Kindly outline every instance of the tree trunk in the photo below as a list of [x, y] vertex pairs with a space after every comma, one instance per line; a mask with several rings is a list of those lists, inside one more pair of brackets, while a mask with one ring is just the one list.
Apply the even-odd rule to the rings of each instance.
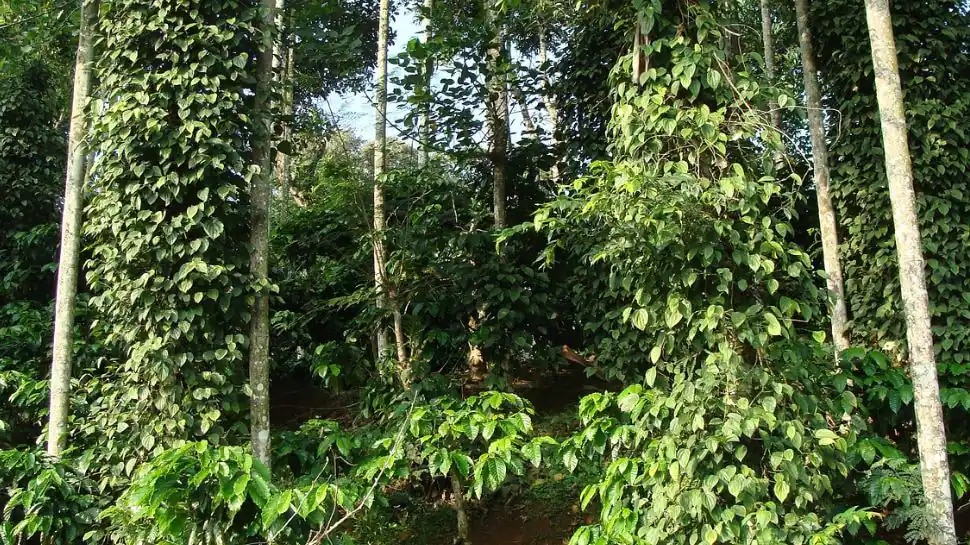
[[532, 117], [527, 98], [518, 82], [513, 82], [510, 87], [514, 99], [518, 102], [522, 118], [526, 136], [534, 138], [537, 134], [537, 127]]
[[[760, 0], [762, 23], [762, 31], [766, 76], [769, 84], [774, 85], [776, 81], [775, 56], [774, 52], [773, 29], [772, 17], [769, 5], [769, 0]], [[781, 112], [775, 99], [771, 98], [769, 101], [769, 106], [772, 125], [774, 129], [780, 132], [782, 123]]]
[[[278, 12], [277, 24], [280, 34], [276, 44], [276, 51], [274, 55], [274, 63], [279, 63], [281, 70], [278, 70], [282, 87], [282, 113], [285, 119], [281, 122], [282, 130], [281, 140], [291, 144], [292, 132], [292, 118], [294, 111], [294, 61], [295, 50], [292, 42], [288, 43], [287, 36], [291, 39], [292, 17], [291, 15], [289, 29], [283, 24], [284, 0], [278, 0], [277, 8]], [[286, 203], [293, 200], [290, 189], [290, 169], [291, 159], [290, 154], [277, 151], [275, 165], [275, 179], [280, 189], [280, 193]]]
[[452, 470], [450, 479], [452, 487], [453, 497], [453, 503], [457, 518], [457, 529], [460, 542], [464, 545], [471, 545], [469, 526], [469, 521], [464, 496], [464, 492], [460, 477]]
[[249, 351], [250, 386], [252, 391], [251, 408], [251, 436], [253, 455], [269, 468], [271, 457], [269, 408], [269, 302], [268, 289], [269, 219], [272, 178], [272, 163], [271, 92], [273, 76], [275, 34], [276, 0], [262, 0], [262, 15], [261, 22], [262, 40], [257, 65], [257, 85], [254, 98], [258, 129], [252, 151], [253, 162], [259, 166], [259, 173], [252, 178], [251, 195], [251, 253], [250, 261], [251, 273], [258, 289], [252, 310]]
[[901, 287], [906, 319], [908, 348], [914, 394], [921, 473], [931, 534], [929, 541], [932, 545], [953, 545], [957, 543], [954, 524], [945, 433], [934, 352], [923, 256], [916, 207], [911, 158], [909, 153], [907, 127], [888, 0], [865, 0], [866, 12], [872, 51], [877, 96], [882, 126], [886, 170], [892, 208]]
[[554, 182], [559, 184], [560, 180], [560, 166], [561, 158], [559, 154], [558, 129], [558, 111], [555, 102], [555, 98], [552, 94], [552, 84], [545, 66], [548, 61], [548, 47], [544, 25], [539, 28], [539, 57], [540, 63], [543, 67], [542, 82], [544, 94], [543, 99], [544, 106], [549, 117], [551, 128], [550, 126], [551, 142], [555, 160], [550, 173]]
[[506, 196], [509, 135], [509, 105], [505, 61], [505, 28], [494, 6], [486, 5], [486, 14], [492, 36], [487, 51], [488, 89], [488, 108], [491, 137], [490, 159], [493, 166], [493, 215], [495, 227], [500, 229], [506, 227]]
[[79, 268], [80, 233], [83, 207], [83, 187], [86, 170], [86, 157], [85, 136], [87, 125], [85, 110], [90, 94], [93, 57], [93, 34], [99, 8], [98, 0], [82, 1], [78, 51], [77, 49], [67, 157], [67, 169], [58, 266], [54, 324], [53, 353], [50, 384], [50, 416], [47, 446], [48, 456], [59, 458], [67, 443], [67, 421], [69, 413], [73, 355], [73, 329], [75, 316], [77, 283]]
[[[387, 57], [389, 34], [389, 0], [381, 0], [379, 10], [379, 18], [375, 97], [376, 107], [373, 174], [374, 178], [373, 191], [374, 209], [373, 224], [374, 236], [373, 245], [376, 298], [376, 306], [382, 315], [386, 307], [385, 255], [383, 239], [385, 223], [384, 196], [380, 178], [386, 171], [386, 124], [387, 102]], [[385, 357], [390, 343], [388, 333], [381, 320], [377, 333], [377, 349], [379, 358]]]
[[803, 70], [803, 75], [807, 106], [807, 112], [812, 144], [814, 181], [816, 189], [824, 265], [830, 300], [830, 313], [833, 342], [838, 351], [846, 350], [849, 344], [847, 327], [848, 319], [845, 299], [843, 274], [840, 262], [839, 241], [836, 216], [829, 191], [830, 180], [827, 147], [825, 136], [821, 104], [821, 96], [810, 31], [807, 4], [806, 0], [795, 0], [796, 14]]
[[[421, 165], [427, 165], [430, 161], [430, 152], [433, 128], [431, 122], [431, 103], [422, 106], [420, 125], [421, 129]], [[434, 0], [424, 0], [424, 21], [425, 43], [429, 44], [433, 38], [433, 20]], [[434, 58], [430, 55], [425, 59], [424, 70], [424, 80], [425, 88], [429, 95], [431, 94], [432, 82], [434, 70]]]
[[[393, 320], [392, 330], [395, 338], [398, 377], [405, 389], [410, 389], [411, 375], [406, 351], [402, 317], [396, 299], [396, 295], [387, 280], [386, 257], [386, 248], [384, 238], [386, 223], [382, 178], [387, 168], [386, 152], [387, 146], [386, 130], [387, 122], [387, 61], [389, 34], [390, 0], [381, 0], [379, 18], [377, 64], [375, 137], [374, 154], [374, 235], [373, 244], [375, 279], [375, 286], [377, 293], [376, 303], [379, 310], [390, 308]], [[382, 322], [377, 332], [377, 345], [380, 358], [388, 352], [389, 334]]]

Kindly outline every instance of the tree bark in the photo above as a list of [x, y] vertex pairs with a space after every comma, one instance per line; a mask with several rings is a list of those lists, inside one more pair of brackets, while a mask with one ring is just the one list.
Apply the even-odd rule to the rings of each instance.
[[464, 545], [471, 545], [470, 533], [469, 530], [470, 526], [464, 497], [464, 491], [460, 477], [453, 470], [450, 479], [452, 487], [453, 497], [453, 503], [457, 518], [457, 529], [460, 542]]
[[550, 173], [554, 182], [559, 184], [560, 180], [560, 168], [561, 158], [559, 149], [558, 132], [558, 112], [555, 101], [555, 97], [552, 94], [552, 84], [545, 66], [548, 61], [548, 47], [544, 25], [541, 25], [539, 31], [539, 60], [543, 68], [542, 81], [544, 94], [543, 99], [544, 106], [549, 118], [551, 127], [550, 128], [551, 142], [554, 155], [554, 162]]
[[848, 318], [844, 292], [844, 282], [840, 259], [837, 219], [830, 195], [830, 183], [829, 162], [822, 111], [820, 87], [815, 62], [806, 0], [795, 0], [796, 14], [803, 71], [803, 76], [807, 105], [807, 112], [812, 144], [814, 180], [817, 198], [824, 266], [827, 277], [827, 286], [829, 293], [831, 327], [834, 345], [839, 352], [849, 347], [848, 330]]
[[[760, 3], [762, 22], [762, 31], [766, 76], [769, 84], [774, 85], [776, 81], [776, 75], [773, 32], [773, 25], [771, 12], [769, 4], [769, 0], [761, 0]], [[780, 133], [782, 124], [781, 113], [775, 98], [770, 98], [769, 103], [770, 115], [773, 128]]]
[[491, 148], [489, 153], [493, 168], [493, 215], [495, 227], [500, 229], [506, 227], [506, 196], [509, 137], [509, 105], [507, 79], [504, 66], [505, 40], [505, 28], [494, 6], [486, 4], [486, 15], [492, 36], [487, 49], [488, 91], [488, 107], [491, 136]]
[[[382, 178], [387, 168], [386, 152], [387, 146], [386, 128], [387, 124], [387, 61], [389, 34], [390, 0], [381, 0], [379, 18], [377, 64], [376, 107], [374, 161], [374, 186], [373, 190], [374, 204], [374, 237], [373, 244], [375, 279], [375, 286], [377, 293], [376, 303], [379, 310], [390, 308], [393, 321], [392, 329], [395, 339], [398, 377], [405, 389], [410, 389], [412, 379], [406, 350], [402, 316], [398, 307], [395, 294], [387, 280], [386, 257], [387, 256], [384, 235], [386, 224], [385, 202], [382, 184]], [[388, 332], [382, 322], [377, 332], [378, 357], [382, 357], [387, 353], [390, 342]]]
[[49, 422], [47, 452], [52, 458], [58, 458], [66, 447], [73, 359], [73, 329], [75, 317], [83, 203], [83, 187], [86, 170], [86, 154], [85, 137], [87, 126], [86, 105], [90, 96], [92, 66], [94, 54], [93, 34], [99, 8], [99, 0], [81, 1], [81, 18], [75, 68], [67, 157], [67, 167], [55, 304], [53, 351], [50, 385]]
[[269, 243], [269, 219], [272, 178], [272, 163], [271, 92], [273, 76], [277, 0], [262, 0], [262, 15], [260, 25], [262, 36], [261, 47], [257, 63], [257, 79], [254, 108], [257, 116], [257, 129], [252, 154], [253, 162], [259, 166], [259, 172], [251, 180], [251, 245], [250, 268], [258, 290], [255, 296], [251, 321], [249, 352], [250, 387], [252, 391], [251, 408], [251, 442], [254, 456], [269, 468], [271, 460], [271, 451], [269, 409], [269, 275], [268, 265]]
[[[383, 240], [385, 224], [384, 196], [380, 178], [386, 171], [386, 124], [387, 102], [387, 57], [389, 34], [389, 0], [381, 0], [379, 8], [379, 18], [375, 97], [376, 107], [374, 152], [373, 217], [374, 240], [373, 245], [376, 298], [377, 309], [382, 313], [386, 309], [385, 276], [385, 254]], [[378, 357], [382, 358], [386, 355], [389, 344], [388, 333], [382, 320], [377, 332]]]
[[[281, 123], [282, 132], [281, 140], [288, 143], [292, 137], [292, 118], [294, 111], [294, 59], [295, 51], [292, 43], [287, 43], [286, 35], [291, 35], [292, 21], [291, 15], [289, 29], [283, 22], [285, 0], [278, 0], [277, 7], [277, 27], [280, 35], [276, 43], [276, 51], [274, 55], [274, 67], [279, 74], [282, 87], [282, 112], [284, 119]], [[280, 189], [280, 193], [287, 204], [292, 198], [290, 192], [290, 170], [291, 158], [290, 154], [277, 151], [275, 163], [275, 179]]]
[[[431, 123], [431, 102], [423, 106], [420, 120], [421, 134], [421, 165], [427, 165], [430, 161], [430, 153], [433, 127]], [[429, 44], [433, 38], [433, 20], [434, 0], [424, 0], [424, 23], [425, 43]], [[434, 64], [434, 59], [429, 53], [424, 64], [424, 82], [426, 90], [430, 96], [432, 85], [432, 81], [435, 67]]]
[[877, 96], [882, 126], [886, 170], [892, 207], [901, 288], [906, 318], [908, 348], [913, 384], [921, 474], [931, 531], [929, 542], [933, 545], [955, 545], [957, 541], [955, 533], [945, 432], [934, 352], [928, 296], [925, 281], [925, 269], [917, 213], [906, 121], [891, 16], [887, 0], [866, 0], [865, 4], [873, 61]]
[[537, 128], [532, 116], [529, 106], [527, 98], [518, 82], [513, 82], [510, 87], [514, 99], [518, 102], [525, 130], [525, 134], [530, 137], [535, 137], [537, 134]]

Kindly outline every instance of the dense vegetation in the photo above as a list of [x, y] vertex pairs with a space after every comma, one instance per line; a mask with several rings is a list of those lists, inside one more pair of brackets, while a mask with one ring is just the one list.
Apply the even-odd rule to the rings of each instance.
[[[0, 0], [0, 377], [0, 543], [250, 544], [390, 543], [753, 544], [953, 544], [966, 540], [970, 436], [961, 426], [970, 410], [968, 218], [970, 11], [963, 1], [927, 0], [891, 3], [919, 225], [900, 224], [900, 203], [875, 17], [885, 0], [809, 2], [809, 18], [826, 126], [814, 126], [802, 98], [815, 70], [802, 63], [794, 3], [771, 0], [491, 1], [283, 0]], [[835, 214], [851, 346], [836, 346], [830, 314], [839, 296], [825, 276], [819, 231], [828, 214]], [[375, 98], [376, 137], [359, 134], [329, 106], [335, 92]], [[926, 279], [935, 361], [921, 360], [909, 276], [913, 270]], [[381, 15], [388, 7], [396, 21], [412, 18], [423, 29], [420, 37], [385, 35]], [[69, 394], [53, 386], [64, 357], [56, 348], [54, 320], [67, 341]], [[71, 181], [81, 184], [81, 225], [70, 245], [69, 213]], [[831, 169], [832, 211], [817, 197], [821, 168]], [[93, 82], [87, 95], [71, 80], [74, 54]], [[822, 129], [830, 163], [820, 166], [808, 134]], [[65, 287], [64, 255], [80, 259], [76, 290]], [[926, 406], [940, 407], [947, 434], [934, 440]], [[925, 254], [925, 272], [896, 258], [907, 249]], [[269, 357], [252, 348], [260, 326], [269, 329]], [[403, 53], [384, 63], [387, 38], [407, 42]], [[924, 379], [936, 368], [941, 391], [928, 397]], [[70, 302], [73, 316], [65, 324], [55, 296]], [[905, 233], [918, 227], [923, 244], [908, 248]], [[269, 244], [260, 244], [260, 217], [269, 217]], [[259, 369], [270, 368], [269, 407]], [[52, 418], [60, 402], [66, 403], [66, 423]], [[82, 63], [85, 42], [92, 45], [93, 62]], [[84, 163], [73, 178], [74, 150]], [[774, 34], [767, 51], [760, 27]]]

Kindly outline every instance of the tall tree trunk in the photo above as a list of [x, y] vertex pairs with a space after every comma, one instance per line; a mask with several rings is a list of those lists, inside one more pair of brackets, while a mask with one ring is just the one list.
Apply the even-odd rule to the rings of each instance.
[[69, 413], [73, 355], [73, 329], [75, 316], [77, 283], [79, 268], [80, 233], [83, 207], [83, 187], [86, 170], [86, 157], [85, 136], [87, 125], [85, 110], [90, 94], [93, 57], [93, 34], [99, 8], [99, 0], [81, 1], [81, 19], [74, 77], [74, 83], [68, 145], [64, 204], [61, 230], [59, 263], [58, 267], [54, 323], [53, 353], [50, 384], [50, 417], [48, 433], [47, 454], [54, 458], [59, 458], [67, 443], [67, 421]]
[[506, 227], [506, 196], [509, 137], [509, 110], [508, 89], [505, 62], [505, 27], [494, 5], [486, 4], [486, 14], [492, 36], [487, 51], [488, 87], [489, 103], [488, 107], [491, 136], [491, 148], [489, 153], [493, 168], [493, 215], [495, 228], [502, 228]]
[[[402, 316], [397, 304], [396, 295], [387, 280], [386, 258], [387, 254], [384, 236], [386, 225], [386, 217], [382, 180], [387, 168], [386, 152], [387, 146], [386, 128], [387, 124], [387, 60], [389, 36], [390, 10], [390, 0], [381, 0], [379, 18], [377, 65], [375, 138], [374, 157], [374, 184], [373, 188], [374, 206], [374, 237], [373, 244], [375, 279], [378, 310], [384, 310], [390, 308], [393, 320], [392, 330], [395, 338], [398, 377], [405, 389], [410, 389], [412, 379], [406, 350]], [[382, 323], [377, 332], [377, 341], [379, 357], [383, 357], [387, 353], [389, 342], [389, 335]]]
[[830, 309], [831, 326], [834, 345], [839, 352], [848, 348], [848, 318], [844, 292], [843, 274], [840, 261], [839, 242], [836, 216], [829, 190], [830, 180], [828, 155], [821, 104], [821, 96], [812, 43], [806, 0], [795, 0], [796, 14], [803, 70], [803, 75], [807, 106], [807, 112], [812, 144], [814, 180], [817, 198], [824, 266], [827, 277], [827, 286], [831, 300]]
[[533, 137], [537, 136], [537, 128], [532, 116], [526, 96], [518, 82], [514, 81], [510, 86], [511, 91], [514, 98], [519, 105], [526, 136]]
[[258, 288], [252, 312], [249, 351], [250, 386], [252, 391], [251, 408], [251, 436], [253, 455], [269, 467], [271, 459], [269, 408], [269, 300], [268, 291], [269, 219], [272, 179], [272, 160], [271, 95], [273, 76], [277, 0], [262, 0], [262, 14], [260, 26], [262, 38], [257, 65], [257, 85], [255, 93], [255, 109], [258, 126], [256, 141], [253, 146], [253, 162], [260, 167], [259, 173], [251, 179], [251, 273]]
[[[766, 76], [769, 84], [774, 85], [776, 82], [776, 75], [772, 16], [769, 4], [769, 0], [760, 0], [762, 23], [762, 31]], [[773, 128], [780, 132], [782, 123], [781, 112], [775, 99], [771, 98], [769, 102], [771, 121]]]
[[[376, 104], [373, 179], [373, 196], [374, 204], [373, 228], [374, 232], [373, 251], [376, 297], [376, 305], [381, 315], [386, 308], [385, 254], [383, 236], [385, 228], [385, 216], [384, 195], [380, 179], [386, 169], [386, 157], [387, 71], [387, 58], [389, 34], [389, 0], [380, 0], [379, 15], [375, 99]], [[388, 333], [381, 320], [377, 333], [378, 358], [384, 358], [390, 343]]]
[[[420, 120], [421, 134], [421, 165], [427, 165], [430, 160], [430, 152], [433, 128], [431, 122], [431, 102], [423, 106]], [[424, 23], [425, 43], [429, 44], [433, 38], [433, 20], [434, 0], [424, 0]], [[434, 70], [434, 59], [429, 53], [424, 65], [424, 79], [425, 89], [430, 97]]]
[[555, 156], [553, 165], [550, 173], [554, 182], [558, 183], [560, 180], [560, 166], [561, 158], [559, 154], [558, 127], [558, 112], [555, 101], [555, 97], [552, 94], [552, 84], [545, 66], [548, 61], [548, 45], [544, 25], [541, 25], [539, 31], [539, 57], [540, 63], [543, 67], [542, 82], [544, 95], [543, 100], [544, 106], [549, 117], [550, 125], [551, 142]]
[[895, 43], [888, 0], [865, 0], [866, 12], [872, 51], [877, 96], [882, 126], [886, 170], [892, 208], [901, 287], [906, 319], [908, 348], [913, 385], [922, 481], [931, 528], [930, 545], [955, 545], [957, 541], [955, 533], [945, 433], [933, 345], [925, 271], [913, 183], [913, 174]]
[[[278, 0], [277, 7], [277, 25], [279, 36], [276, 42], [276, 50], [274, 54], [274, 71], [278, 73], [282, 88], [282, 105], [281, 109], [284, 119], [281, 123], [281, 140], [289, 143], [292, 136], [292, 118], [294, 111], [294, 59], [295, 51], [292, 41], [292, 14], [289, 25], [284, 25], [285, 0]], [[290, 169], [291, 159], [290, 154], [277, 151], [275, 163], [275, 179], [280, 189], [280, 193], [286, 203], [292, 199], [290, 192]]]

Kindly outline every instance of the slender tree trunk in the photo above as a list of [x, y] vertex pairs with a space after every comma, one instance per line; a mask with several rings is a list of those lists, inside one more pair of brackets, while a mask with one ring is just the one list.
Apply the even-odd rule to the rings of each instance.
[[510, 85], [510, 89], [514, 98], [519, 105], [520, 110], [526, 135], [532, 137], [537, 136], [537, 128], [532, 116], [529, 106], [527, 98], [518, 82], [514, 82]]
[[[285, 119], [281, 122], [282, 130], [281, 140], [288, 143], [292, 137], [292, 117], [294, 109], [294, 85], [293, 80], [295, 51], [292, 43], [286, 37], [291, 36], [292, 20], [291, 15], [289, 28], [284, 24], [285, 0], [277, 0], [277, 27], [280, 35], [276, 43], [274, 57], [274, 71], [279, 74], [282, 90], [282, 113]], [[290, 167], [291, 159], [290, 154], [277, 151], [275, 163], [275, 178], [285, 203], [291, 201], [290, 190]]]
[[[379, 10], [379, 18], [375, 97], [376, 107], [373, 175], [374, 175], [373, 194], [374, 203], [373, 218], [374, 239], [373, 243], [375, 286], [377, 294], [376, 305], [381, 314], [387, 308], [385, 270], [385, 254], [383, 236], [385, 228], [385, 214], [384, 195], [380, 178], [384, 175], [386, 168], [386, 157], [387, 71], [387, 58], [389, 34], [389, 0], [381, 0]], [[388, 333], [382, 322], [377, 331], [377, 341], [378, 357], [383, 358], [386, 354], [390, 343]]]
[[273, 74], [279, 74], [281, 67], [284, 67], [286, 62], [285, 56], [287, 47], [284, 36], [286, 31], [284, 19], [286, 9], [285, 4], [286, 0], [275, 0], [274, 7], [274, 35], [272, 49], [273, 56], [271, 65]]
[[[295, 51], [291, 45], [284, 50], [285, 64], [281, 79], [283, 87], [283, 97], [282, 111], [286, 119], [282, 124], [282, 140], [288, 142], [292, 145], [292, 117], [294, 113], [294, 94], [293, 83], [294, 57]], [[292, 199], [291, 192], [291, 157], [289, 153], [278, 152], [276, 157], [275, 174], [281, 195], [288, 201]]]
[[831, 299], [830, 313], [833, 342], [838, 352], [848, 348], [848, 318], [844, 292], [844, 281], [840, 262], [839, 241], [836, 214], [831, 200], [828, 155], [821, 104], [821, 96], [811, 37], [806, 0], [795, 0], [796, 15], [803, 68], [803, 75], [807, 104], [808, 119], [812, 143], [814, 183], [816, 189], [824, 265], [827, 276], [827, 286]]
[[251, 436], [253, 455], [269, 467], [271, 459], [269, 408], [269, 300], [268, 291], [269, 217], [272, 180], [272, 167], [271, 92], [273, 77], [276, 0], [262, 0], [262, 15], [261, 22], [262, 40], [257, 65], [257, 86], [255, 94], [255, 105], [258, 127], [253, 148], [253, 162], [259, 166], [259, 174], [252, 177], [251, 198], [251, 273], [258, 287], [252, 312], [249, 350], [250, 386], [252, 391], [251, 410]]
[[464, 496], [464, 490], [461, 482], [461, 478], [452, 470], [450, 481], [451, 481], [453, 496], [453, 503], [457, 518], [457, 529], [459, 539], [463, 545], [471, 545], [469, 521]]
[[545, 66], [548, 61], [548, 45], [544, 26], [540, 26], [539, 33], [539, 59], [543, 67], [542, 81], [544, 94], [543, 99], [544, 106], [549, 117], [550, 123], [551, 144], [555, 155], [555, 160], [550, 173], [554, 182], [559, 183], [560, 179], [560, 166], [561, 158], [559, 154], [558, 127], [558, 112], [555, 101], [555, 97], [552, 94], [552, 85]]
[[882, 127], [886, 170], [892, 207], [902, 295], [906, 318], [908, 348], [913, 385], [922, 481], [931, 528], [930, 545], [956, 545], [956, 539], [945, 433], [934, 352], [928, 296], [925, 280], [925, 271], [913, 183], [913, 174], [895, 43], [888, 0], [865, 0], [866, 12], [872, 51], [876, 88]]
[[494, 6], [486, 5], [486, 13], [489, 19], [489, 25], [492, 35], [487, 51], [488, 86], [489, 102], [488, 106], [491, 135], [490, 157], [493, 167], [493, 215], [495, 227], [500, 229], [506, 227], [506, 196], [509, 137], [509, 105], [506, 69], [503, 65], [505, 60], [505, 28]]
[[86, 155], [85, 136], [87, 125], [85, 110], [90, 95], [92, 66], [94, 54], [93, 37], [99, 6], [98, 0], [82, 1], [78, 50], [77, 50], [67, 156], [67, 168], [55, 305], [53, 351], [50, 385], [50, 416], [47, 446], [48, 456], [59, 458], [67, 443], [67, 422], [69, 414], [73, 355], [73, 329], [75, 315], [83, 202], [83, 187], [86, 170]]
[[[776, 83], [776, 75], [772, 16], [769, 4], [769, 0], [761, 0], [760, 2], [762, 21], [762, 32], [766, 75], [768, 82], [772, 85]], [[769, 102], [771, 121], [773, 128], [780, 132], [782, 124], [781, 112], [775, 99], [771, 98]]]
[[[433, 129], [431, 121], [431, 102], [423, 106], [420, 123], [421, 131], [421, 160], [420, 164], [427, 165], [430, 161], [430, 153]], [[433, 20], [434, 0], [424, 0], [424, 23], [425, 43], [429, 44], [433, 38]], [[434, 58], [430, 55], [425, 59], [424, 70], [424, 79], [425, 89], [430, 96], [434, 71]]]
[[[374, 255], [375, 285], [377, 293], [377, 305], [379, 310], [390, 308], [393, 320], [393, 330], [397, 358], [398, 376], [405, 389], [410, 388], [412, 378], [406, 350], [402, 316], [398, 307], [396, 295], [387, 280], [386, 258], [387, 254], [384, 238], [386, 226], [386, 217], [382, 179], [387, 167], [386, 153], [387, 145], [386, 131], [387, 121], [387, 58], [389, 35], [390, 11], [390, 0], [381, 0], [379, 18], [377, 68], [374, 167]], [[379, 357], [387, 353], [389, 342], [388, 330], [382, 324], [377, 333], [377, 341]]]

